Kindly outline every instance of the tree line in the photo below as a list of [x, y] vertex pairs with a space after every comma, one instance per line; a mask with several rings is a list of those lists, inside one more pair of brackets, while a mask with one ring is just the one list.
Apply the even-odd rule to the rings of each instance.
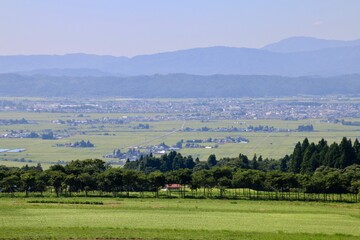
[[317, 168], [322, 166], [339, 169], [343, 169], [354, 164], [360, 165], [360, 144], [357, 138], [352, 145], [352, 140], [344, 137], [339, 144], [335, 142], [329, 146], [326, 140], [322, 139], [317, 143], [312, 143], [306, 138], [301, 142], [297, 143], [294, 148], [292, 154], [286, 155], [280, 159], [264, 159], [261, 155], [257, 158], [256, 154], [251, 158], [243, 154], [233, 158], [222, 158], [218, 162], [215, 155], [210, 155], [207, 162], [201, 161], [198, 158], [194, 160], [191, 156], [184, 156], [174, 151], [159, 157], [155, 157], [151, 154], [147, 156], [143, 156], [137, 161], [127, 161], [124, 167], [126, 169], [131, 169], [141, 171], [147, 173], [157, 170], [163, 172], [186, 168], [196, 171], [216, 167], [227, 166], [236, 169], [249, 169], [260, 170], [264, 172], [276, 170], [298, 174], [298, 173], [310, 175], [314, 174]]
[[[317, 159], [318, 166], [313, 172], [308, 166], [308, 159], [313, 159], [317, 152], [321, 155], [328, 156], [334, 156], [329, 153], [332, 145], [325, 151], [326, 141], [322, 140], [317, 144], [309, 143], [307, 139], [300, 143], [301, 152], [297, 144], [294, 149], [294, 153], [279, 160], [264, 159], [255, 156], [251, 159], [242, 154], [235, 158], [225, 158], [217, 160], [215, 155], [210, 155], [206, 161], [195, 160], [190, 156], [184, 156], [174, 151], [159, 157], [151, 155], [141, 157], [138, 161], [127, 161], [123, 168], [112, 167], [102, 160], [94, 159], [72, 161], [64, 165], [54, 165], [44, 171], [40, 165], [33, 167], [26, 166], [21, 168], [0, 166], [0, 191], [8, 193], [23, 192], [28, 196], [31, 192], [42, 194], [47, 191], [53, 191], [58, 196], [63, 195], [70, 196], [74, 193], [83, 192], [87, 197], [90, 193], [99, 195], [111, 193], [115, 197], [121, 195], [130, 196], [131, 193], [137, 193], [142, 197], [147, 192], [151, 192], [158, 198], [160, 190], [168, 184], [180, 184], [179, 194], [183, 197], [199, 196], [204, 197], [234, 197], [282, 199], [289, 199], [308, 200], [311, 195], [313, 200], [317, 200], [321, 194], [323, 200], [333, 200], [336, 193], [336, 200], [342, 200], [342, 195], [347, 194], [351, 196], [351, 201], [357, 201], [360, 188], [360, 166], [357, 161], [356, 155], [350, 155], [356, 159], [349, 160], [348, 152], [356, 151], [357, 141], [349, 148], [350, 140], [344, 138], [342, 142], [338, 145], [339, 157], [332, 161], [328, 161], [327, 157]], [[294, 168], [299, 162], [299, 168]], [[168, 190], [166, 194], [172, 194]]]

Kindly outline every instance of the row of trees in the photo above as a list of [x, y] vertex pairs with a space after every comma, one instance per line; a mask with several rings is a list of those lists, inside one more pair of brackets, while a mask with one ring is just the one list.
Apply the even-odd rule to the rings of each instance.
[[235, 169], [241, 168], [244, 169], [252, 169], [265, 171], [277, 170], [281, 170], [281, 161], [272, 159], [263, 159], [262, 156], [257, 157], [255, 154], [251, 160], [245, 155], [241, 154], [237, 157], [233, 158], [223, 158], [218, 161], [215, 155], [211, 154], [206, 161], [200, 161], [199, 158], [193, 159], [192, 156], [182, 156], [179, 152], [173, 151], [168, 154], [165, 154], [159, 157], [156, 157], [151, 154], [150, 155], [142, 156], [139, 160], [135, 161], [127, 161], [123, 168], [127, 169], [136, 170], [148, 173], [156, 171], [166, 172], [181, 169], [190, 169], [194, 171], [204, 170], [208, 170], [214, 167], [228, 166]]
[[42, 171], [41, 166], [35, 167], [11, 168], [0, 166], [0, 188], [2, 192], [23, 192], [27, 195], [32, 192], [42, 193], [49, 190], [54, 191], [57, 195], [66, 194], [70, 196], [75, 192], [84, 192], [87, 196], [89, 192], [112, 193], [115, 197], [121, 192], [129, 196], [131, 192], [138, 192], [142, 197], [145, 192], [153, 192], [155, 197], [159, 196], [159, 190], [167, 184], [176, 183], [181, 185], [180, 194], [185, 197], [185, 186], [192, 190], [192, 193], [197, 193], [200, 188], [203, 197], [213, 197], [213, 189], [218, 189], [220, 197], [228, 196], [228, 189], [246, 189], [249, 196], [255, 193], [263, 192], [267, 193], [292, 193], [341, 194], [348, 193], [358, 196], [360, 188], [360, 165], [353, 165], [341, 170], [327, 167], [319, 167], [313, 175], [289, 173], [276, 170], [265, 172], [260, 170], [236, 168], [232, 168], [228, 166], [214, 166], [209, 169], [201, 169], [197, 171], [186, 168], [164, 172], [156, 170], [149, 173], [135, 170], [109, 167], [104, 161], [96, 160], [73, 161], [64, 166], [60, 165], [51, 166], [48, 170]]

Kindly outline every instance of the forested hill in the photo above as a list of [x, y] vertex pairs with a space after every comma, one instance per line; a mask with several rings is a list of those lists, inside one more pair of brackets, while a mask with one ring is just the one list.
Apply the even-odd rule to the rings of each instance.
[[180, 74], [160, 75], [128, 77], [60, 77], [40, 75], [31, 76], [27, 76], [15, 74], [2, 74], [0, 77], [0, 92], [1, 96], [25, 96], [29, 97], [33, 96], [48, 97], [112, 97], [167, 98], [172, 97], [181, 98], [232, 97], [253, 97], [276, 96], [315, 95], [342, 94], [360, 94], [360, 75], [347, 75], [335, 77], [291, 77], [269, 76], [221, 75], [204, 76]]
[[63, 70], [65, 75], [72, 74], [67, 71], [74, 71], [81, 72], [81, 68], [84, 73], [97, 76], [98, 74], [135, 76], [140, 75], [166, 74], [183, 73], [193, 75], [233, 74], [238, 75], [270, 75], [293, 76], [308, 76], [312, 75], [331, 76], [360, 73], [360, 42], [354, 41], [355, 46], [349, 45], [306, 43], [302, 41], [294, 43], [290, 40], [268, 46], [263, 49], [224, 47], [212, 47], [188, 49], [171, 52], [166, 52], [148, 55], [141, 55], [130, 58], [125, 57], [105, 56], [82, 54], [50, 55], [10, 56], [0, 56], [0, 73], [23, 73], [32, 74], [38, 72], [57, 72]]

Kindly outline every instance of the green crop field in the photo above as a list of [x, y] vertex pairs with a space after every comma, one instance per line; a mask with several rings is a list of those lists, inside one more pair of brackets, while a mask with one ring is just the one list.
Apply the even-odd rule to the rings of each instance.
[[[210, 200], [204, 199], [197, 200], [189, 199], [131, 199], [109, 198], [68, 198], [52, 199], [63, 203], [32, 203], [39, 198], [0, 198], [0, 239], [127, 239], [325, 239], [360, 239], [360, 204], [298, 202]], [[84, 204], [95, 200], [104, 204], [102, 205]], [[73, 200], [76, 204], [71, 204]], [[48, 198], [44, 200], [52, 200]]]
[[[242, 143], [234, 143], [220, 144], [218, 148], [184, 148], [179, 151], [183, 154], [197, 157], [205, 161], [210, 154], [216, 154], [217, 158], [226, 157], [234, 157], [241, 153], [250, 157], [254, 154], [261, 155], [265, 158], [273, 158], [277, 159], [291, 153], [296, 142], [301, 141], [306, 137], [316, 142], [324, 137], [330, 144], [334, 141], [339, 142], [343, 136], [354, 139], [360, 136], [360, 126], [346, 126], [339, 124], [329, 123], [315, 119], [311, 119], [295, 121], [269, 120], [215, 120], [207, 122], [195, 121], [186, 121], [184, 127], [194, 128], [210, 127], [208, 128], [254, 126], [265, 125], [278, 128], [295, 130], [299, 125], [312, 124], [315, 132], [203, 132], [194, 132], [174, 131], [183, 125], [183, 121], [140, 122], [150, 125], [150, 129], [133, 129], [139, 122], [133, 122], [122, 124], [94, 124], [73, 126], [54, 124], [51, 120], [88, 119], [97, 119], [106, 117], [113, 118], [120, 118], [133, 115], [124, 113], [112, 114], [88, 113], [82, 118], [77, 116], [77, 114], [55, 113], [0, 112], [0, 119], [24, 119], [36, 121], [36, 124], [13, 125], [0, 125], [0, 134], [5, 134], [11, 131], [25, 130], [39, 132], [48, 129], [70, 133], [71, 137], [55, 140], [49, 140], [22, 138], [0, 138], [0, 149], [26, 148], [26, 151], [19, 153], [0, 153], [0, 164], [10, 166], [25, 165], [18, 159], [32, 160], [32, 164], [26, 161], [30, 166], [40, 162], [46, 167], [53, 162], [79, 159], [96, 158], [104, 159], [103, 156], [110, 153], [115, 149], [120, 149], [125, 153], [128, 147], [142, 145], [156, 145], [164, 142], [170, 146], [181, 140], [216, 138], [223, 138], [227, 136], [235, 137], [239, 136], [247, 138], [250, 142], [246, 144]], [[56, 144], [62, 144], [81, 140], [90, 141], [95, 144], [95, 148], [73, 148], [55, 147]], [[137, 114], [137, 116], [151, 116], [148, 114]], [[201, 144], [212, 147], [213, 143], [205, 144]], [[355, 122], [359, 119], [350, 119]]]

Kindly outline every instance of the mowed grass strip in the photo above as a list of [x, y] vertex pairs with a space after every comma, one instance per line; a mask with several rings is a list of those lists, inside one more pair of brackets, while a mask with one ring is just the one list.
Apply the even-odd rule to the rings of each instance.
[[53, 203], [60, 204], [88, 204], [99, 205], [103, 205], [103, 202], [97, 201], [77, 201], [71, 200], [73, 201], [56, 200], [30, 200], [26, 202], [29, 203], [42, 203], [55, 204]]
[[[282, 232], [272, 233], [248, 232], [234, 231], [195, 230], [177, 229], [143, 229], [135, 228], [131, 229], [127, 228], [107, 228], [72, 227], [70, 228], [41, 228], [37, 229], [29, 228], [24, 228], [21, 232], [17, 232], [16, 237], [1, 237], [1, 239], [94, 239], [99, 240], [103, 239], [122, 240], [128, 239], [135, 240], [147, 239], [180, 240], [186, 239], [201, 240], [207, 240], [209, 239], [216, 240], [285, 240], [340, 240], [358, 240], [358, 236], [354, 236], [339, 234], [334, 235], [320, 234], [294, 233], [286, 233]], [[9, 228], [2, 230], [4, 235], [14, 235], [13, 232], [19, 230], [15, 228]]]
[[189, 200], [167, 199], [101, 199], [105, 205], [78, 205], [27, 203], [28, 199], [0, 199], [0, 238], [57, 238], [61, 239], [74, 238], [85, 238], [89, 239], [102, 238], [124, 238], [159, 239], [313, 239], [360, 239], [360, 204], [337, 204], [286, 202], [260, 201], [238, 201], [234, 205], [232, 201], [216, 200]]

